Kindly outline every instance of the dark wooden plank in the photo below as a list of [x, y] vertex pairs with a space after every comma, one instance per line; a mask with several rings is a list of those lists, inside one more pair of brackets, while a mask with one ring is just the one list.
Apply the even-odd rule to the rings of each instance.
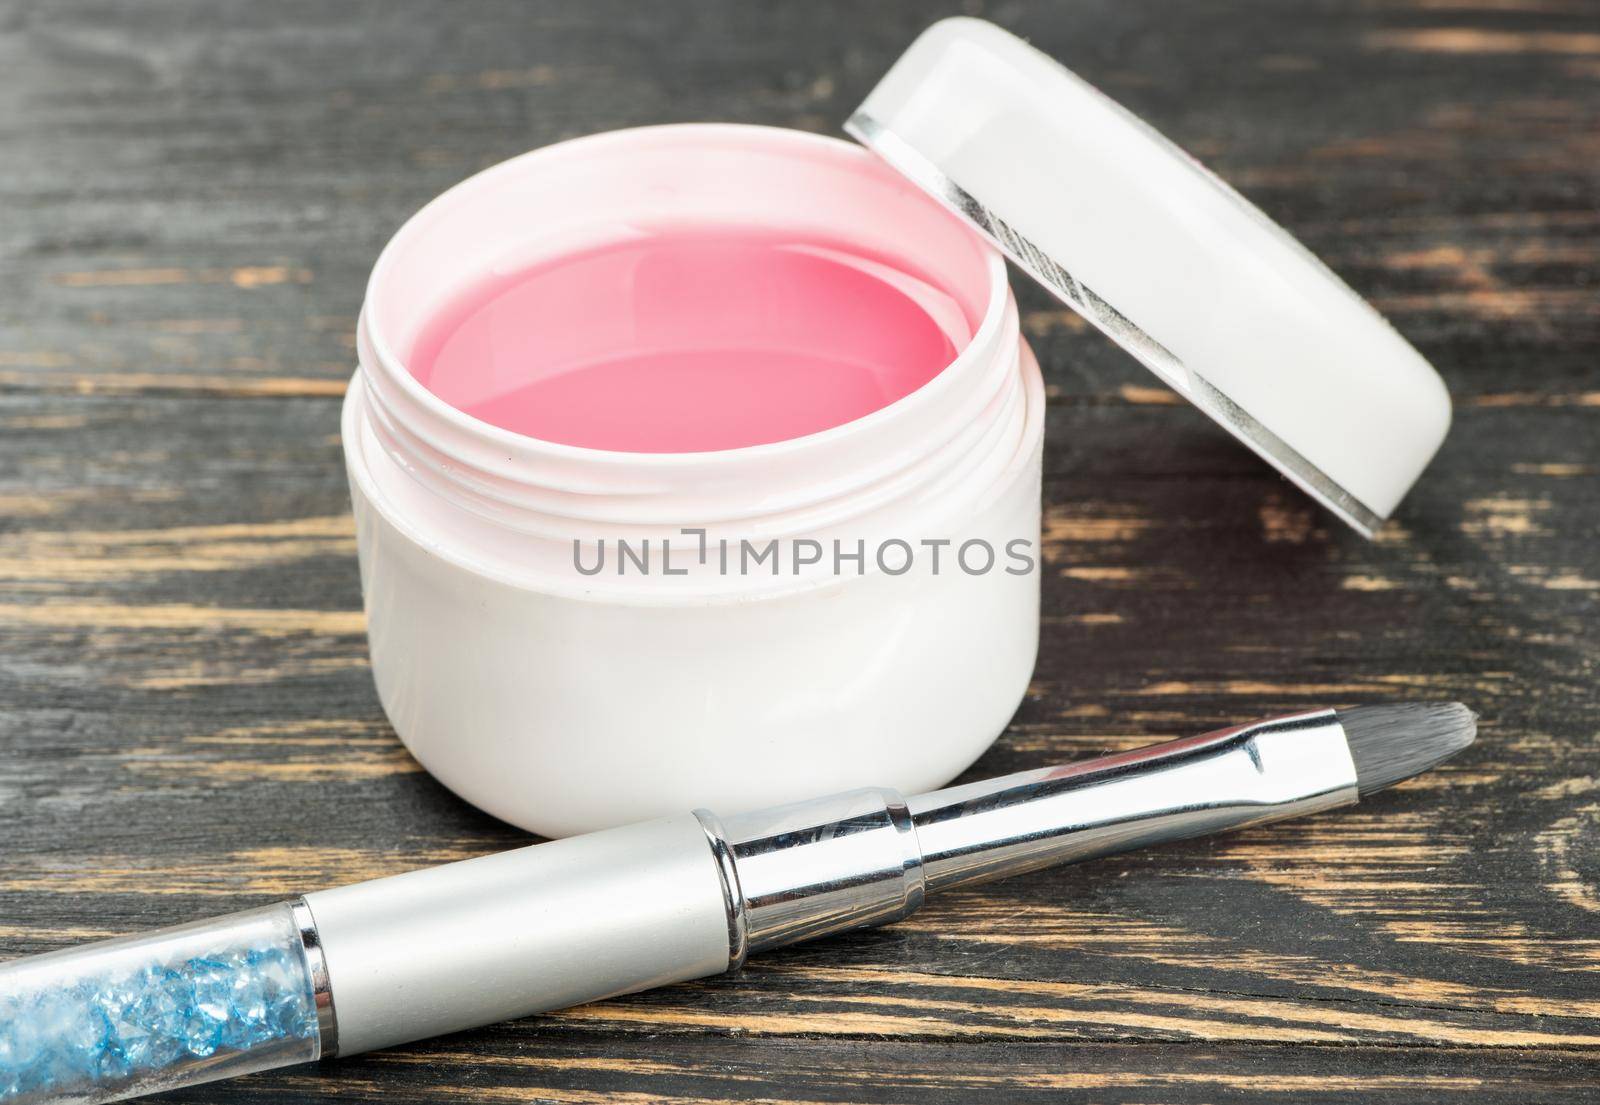
[[[1600, 327], [1600, 5], [1577, 0], [1084, 2], [991, 9], [1219, 167], [1376, 301], [1443, 371], [1458, 401], [1453, 436], [1390, 530], [1370, 545], [1344, 530], [1039, 292], [1017, 286], [1050, 386], [1044, 643], [1032, 695], [977, 772], [998, 773], [1310, 705], [1451, 695], [1485, 714], [1481, 742], [1457, 763], [1346, 813], [1153, 851], [954, 896], [901, 925], [775, 956], [723, 978], [343, 1062], [182, 1093], [174, 1100], [616, 1100], [954, 1101], [1075, 1095], [1096, 1100], [1573, 1101], [1595, 1096], [1599, 888], [1600, 381], [1594, 359]], [[452, 799], [404, 754], [370, 688], [336, 422], [365, 272], [388, 234], [414, 207], [467, 172], [572, 133], [708, 117], [831, 131], [913, 33], [945, 9], [921, 3], [693, 4], [147, 3], [0, 0], [0, 841], [0, 954], [19, 954], [508, 846], [518, 835]]]

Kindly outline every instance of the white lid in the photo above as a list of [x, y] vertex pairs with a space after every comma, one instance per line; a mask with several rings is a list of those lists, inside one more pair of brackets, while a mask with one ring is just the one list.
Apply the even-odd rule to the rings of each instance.
[[1435, 453], [1450, 423], [1450, 401], [1438, 374], [1388, 323], [1304, 247], [1205, 168], [1125, 109], [1024, 41], [981, 19], [955, 18], [936, 23], [915, 41], [845, 125], [848, 132], [979, 228], [1024, 269], [1309, 493], [1368, 536], [1381, 525]]

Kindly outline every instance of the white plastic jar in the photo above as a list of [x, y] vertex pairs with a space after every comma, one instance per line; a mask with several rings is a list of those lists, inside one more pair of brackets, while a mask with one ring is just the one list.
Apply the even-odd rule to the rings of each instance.
[[[845, 142], [776, 128], [692, 124], [616, 132], [550, 146], [484, 171], [434, 200], [397, 232], [373, 269], [359, 329], [359, 368], [344, 404], [343, 435], [356, 521], [373, 672], [384, 709], [416, 759], [453, 791], [492, 814], [542, 835], [561, 836], [702, 806], [730, 812], [872, 784], [914, 793], [948, 782], [995, 740], [1025, 693], [1037, 649], [1042, 382], [1020, 330], [1001, 255], [977, 233], [867, 151]], [[958, 304], [971, 337], [948, 365], [912, 393], [859, 419], [795, 439], [712, 452], [621, 453], [535, 440], [466, 415], [431, 393], [407, 367], [421, 330], [446, 302], [475, 280], [588, 246], [633, 225], [687, 219], [818, 234], [903, 262]], [[759, 556], [775, 540], [776, 568]]]

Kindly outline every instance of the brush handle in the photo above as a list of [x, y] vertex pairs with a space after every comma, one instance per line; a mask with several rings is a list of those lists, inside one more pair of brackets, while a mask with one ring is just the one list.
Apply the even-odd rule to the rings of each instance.
[[730, 965], [730, 927], [724, 886], [710, 839], [696, 816], [683, 815], [316, 893], [294, 902], [0, 965], [0, 1103], [90, 1105], [426, 1037], [723, 971]]
[[706, 831], [696, 816], [685, 814], [310, 894], [304, 899], [316, 924], [332, 987], [337, 1039], [327, 1050], [350, 1054], [722, 972], [730, 965], [730, 932], [725, 891]]

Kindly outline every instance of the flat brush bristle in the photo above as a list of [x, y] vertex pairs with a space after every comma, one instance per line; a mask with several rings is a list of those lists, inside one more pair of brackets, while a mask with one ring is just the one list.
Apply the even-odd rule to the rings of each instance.
[[1359, 793], [1362, 798], [1433, 767], [1473, 743], [1476, 732], [1476, 715], [1460, 702], [1365, 706], [1337, 710], [1357, 772]]

